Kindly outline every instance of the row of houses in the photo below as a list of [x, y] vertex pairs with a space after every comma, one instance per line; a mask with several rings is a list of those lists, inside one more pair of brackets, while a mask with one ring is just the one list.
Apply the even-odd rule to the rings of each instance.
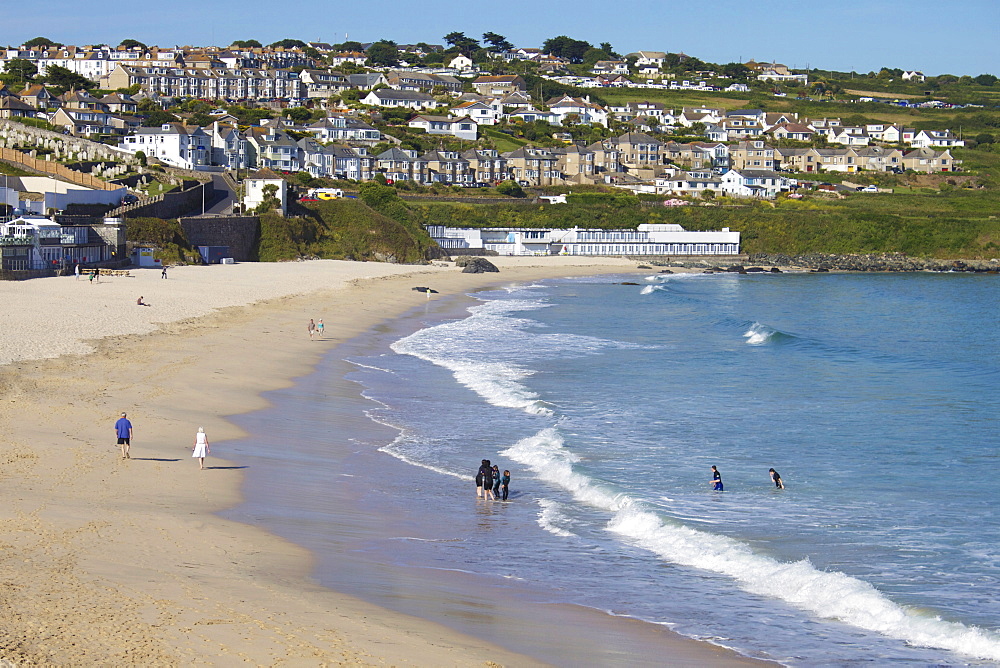
[[[731, 169], [744, 170], [792, 171], [801, 173], [915, 170], [925, 172], [957, 171], [961, 163], [947, 150], [915, 149], [908, 151], [886, 147], [802, 148], [777, 148], [760, 139], [743, 141], [732, 145], [719, 142], [663, 142], [645, 133], [630, 132], [586, 145], [572, 144], [555, 147], [524, 147], [502, 154], [490, 149], [474, 148], [462, 152], [438, 150], [421, 154], [396, 147], [374, 156], [367, 151], [383, 139], [379, 130], [356, 118], [334, 115], [305, 127], [270, 119], [241, 133], [233, 124], [218, 121], [205, 128], [170, 122], [156, 128], [138, 128], [118, 146], [131, 154], [139, 151], [173, 166], [196, 170], [268, 168], [280, 172], [308, 171], [312, 176], [369, 180], [379, 173], [391, 180], [457, 184], [493, 183], [511, 178], [527, 186], [606, 183], [631, 188], [663, 176], [672, 168], [723, 173]], [[409, 123], [433, 133], [436, 125], [476, 125], [467, 118], [456, 119], [418, 115]], [[297, 140], [288, 130], [311, 135]]]
[[136, 46], [132, 47], [80, 46], [65, 45], [48, 47], [24, 47], [0, 49], [0, 69], [5, 69], [8, 61], [15, 59], [31, 62], [43, 76], [50, 67], [58, 66], [97, 82], [112, 73], [119, 65], [142, 68], [166, 68], [209, 69], [220, 68], [239, 69], [248, 68], [255, 69], [316, 67], [316, 61], [297, 48], [253, 48], [181, 47], [169, 48]]

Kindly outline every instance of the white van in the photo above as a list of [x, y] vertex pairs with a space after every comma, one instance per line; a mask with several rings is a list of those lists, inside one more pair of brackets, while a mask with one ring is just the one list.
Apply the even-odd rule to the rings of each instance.
[[314, 188], [309, 191], [309, 194], [317, 199], [324, 200], [331, 200], [343, 198], [344, 194], [342, 189], [332, 188]]

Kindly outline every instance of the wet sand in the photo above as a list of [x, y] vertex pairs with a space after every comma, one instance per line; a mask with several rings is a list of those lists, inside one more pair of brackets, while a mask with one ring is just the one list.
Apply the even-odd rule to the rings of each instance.
[[[388, 610], [317, 585], [310, 577], [314, 557], [306, 550], [255, 527], [215, 514], [240, 502], [245, 471], [231, 445], [245, 433], [225, 417], [266, 407], [260, 393], [287, 386], [313, 369], [326, 351], [426, 301], [412, 286], [425, 284], [446, 294], [513, 281], [634, 269], [635, 263], [615, 260], [500, 258], [501, 274], [468, 275], [454, 268], [324, 262], [175, 268], [165, 282], [152, 270], [94, 286], [68, 277], [0, 285], [7, 313], [0, 328], [0, 500], [0, 554], [5, 580], [0, 608], [0, 657], [22, 665], [136, 664], [379, 665], [535, 665], [543, 662], [449, 627], [474, 628], [467, 624], [443, 624]], [[548, 620], [548, 633], [575, 625], [583, 638], [595, 631], [615, 633], [623, 657], [645, 637], [673, 665], [749, 663], [728, 652], [631, 621], [561, 605], [557, 615], [527, 600], [536, 610], [523, 623], [544, 643], [535, 620]], [[122, 461], [112, 429], [120, 411], [127, 411], [136, 429], [131, 459]], [[344, 400], [346, 429], [374, 428], [350, 408], [358, 387], [345, 380], [335, 390]], [[207, 471], [199, 471], [190, 449], [197, 426], [204, 426], [213, 445]], [[305, 328], [309, 317], [326, 319], [325, 339], [311, 341]], [[584, 645], [579, 652], [549, 662], [588, 663]], [[426, 589], [416, 596], [450, 598], [454, 591]], [[149, 307], [135, 305], [140, 293]], [[494, 617], [509, 624], [510, 613]]]

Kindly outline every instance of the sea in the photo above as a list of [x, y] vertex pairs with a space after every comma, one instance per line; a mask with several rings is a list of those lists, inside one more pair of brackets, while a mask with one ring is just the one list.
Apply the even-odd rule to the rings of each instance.
[[[525, 603], [576, 605], [643, 622], [785, 665], [1000, 665], [1000, 277], [994, 275], [895, 273], [672, 274], [649, 273], [558, 279], [502, 287], [435, 301], [331, 351], [314, 373], [268, 396], [271, 408], [236, 419], [252, 434], [235, 448], [248, 464], [247, 501], [230, 516], [261, 525], [313, 551], [315, 581], [409, 613], [454, 622], [449, 592], [468, 591], [471, 600], [512, 592]], [[473, 477], [483, 458], [512, 473], [508, 502], [477, 499]], [[328, 385], [345, 377], [357, 388], [357, 403], [334, 396]], [[495, 624], [462, 629], [496, 640]], [[721, 472], [725, 490], [712, 490], [712, 465]], [[773, 485], [770, 468], [779, 472], [785, 489]]]

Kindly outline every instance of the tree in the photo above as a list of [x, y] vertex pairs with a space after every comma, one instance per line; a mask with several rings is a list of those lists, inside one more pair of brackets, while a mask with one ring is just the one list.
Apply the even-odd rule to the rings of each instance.
[[7, 61], [3, 77], [4, 81], [11, 83], [19, 82], [25, 83], [37, 74], [37, 67], [30, 61], [26, 59], [14, 58]]
[[43, 48], [63, 46], [44, 37], [37, 37], [24, 43], [25, 48], [43, 47]]
[[142, 123], [143, 127], [159, 127], [166, 123], [178, 122], [178, 118], [168, 112], [156, 109], [149, 112]]
[[301, 49], [306, 47], [306, 43], [301, 40], [287, 38], [276, 42], [269, 45], [269, 48], [281, 47], [285, 49], [292, 49], [297, 47]]
[[473, 52], [480, 48], [478, 40], [473, 39], [460, 32], [453, 32], [444, 36], [444, 40], [458, 50], [461, 54], [471, 58]]
[[395, 42], [388, 40], [380, 40], [371, 45], [367, 51], [367, 64], [374, 66], [380, 66], [391, 67], [399, 64], [399, 52]]
[[516, 182], [512, 180], [507, 180], [497, 185], [496, 189], [499, 194], [511, 197], [520, 198], [527, 197], [520, 185]]
[[978, 134], [975, 138], [976, 144], [991, 144], [995, 142], [996, 138], [992, 135], [988, 133]]
[[141, 150], [137, 150], [134, 155], [139, 165], [143, 167], [147, 166], [148, 162], [147, 156], [145, 152]]
[[543, 52], [547, 54], [568, 59], [571, 63], [583, 63], [584, 54], [593, 47], [589, 42], [573, 39], [565, 35], [547, 39], [543, 44]]
[[231, 46], [243, 49], [258, 48], [262, 48], [263, 45], [257, 40], [253, 39], [248, 40], [234, 40], [231, 45]]
[[747, 80], [752, 72], [742, 63], [731, 62], [723, 65], [719, 68], [719, 73], [724, 77], [736, 80]]
[[210, 125], [214, 122], [214, 118], [202, 112], [192, 114], [187, 120], [186, 124], [199, 126], [200, 127], [206, 127]]
[[56, 65], [52, 65], [47, 68], [45, 74], [41, 77], [47, 83], [54, 87], [64, 90], [88, 90], [98, 86], [95, 82], [65, 68]]
[[254, 209], [253, 213], [257, 215], [268, 213], [281, 207], [281, 203], [277, 196], [278, 186], [274, 184], [269, 184], [264, 186], [263, 191], [263, 198], [260, 204]]
[[364, 52], [364, 47], [360, 42], [354, 41], [347, 41], [343, 43], [336, 46], [336, 49], [342, 52]]
[[602, 49], [591, 47], [583, 55], [582, 62], [589, 67], [602, 60], [613, 60], [613, 56], [609, 52]]
[[998, 83], [998, 78], [994, 75], [990, 74], [982, 74], [973, 78], [973, 81], [977, 84], [981, 86], [992, 86]]
[[600, 51], [601, 50], [608, 54], [608, 59], [621, 59], [622, 57], [620, 54], [615, 52], [610, 42], [603, 42], [599, 44]]
[[312, 115], [311, 111], [304, 107], [292, 107], [294, 108], [287, 109], [285, 113], [290, 119], [298, 123], [302, 123], [311, 119]]
[[481, 36], [484, 42], [490, 45], [490, 49], [495, 52], [501, 52], [513, 50], [513, 45], [503, 36], [494, 32], [486, 32]]
[[147, 49], [147, 45], [137, 40], [133, 39], [124, 39], [119, 45], [120, 48], [128, 49], [132, 49], [136, 47], [140, 47], [144, 50]]

